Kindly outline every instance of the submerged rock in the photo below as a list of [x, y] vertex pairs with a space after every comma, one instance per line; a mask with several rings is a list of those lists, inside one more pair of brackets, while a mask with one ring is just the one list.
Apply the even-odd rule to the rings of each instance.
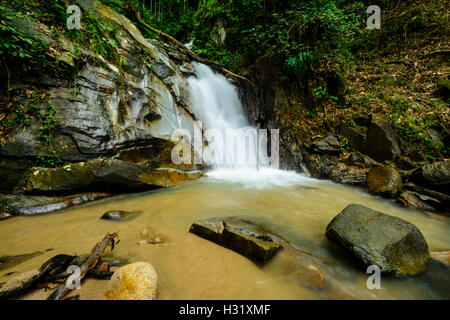
[[199, 236], [230, 249], [251, 259], [261, 264], [267, 263], [282, 247], [280, 243], [274, 240], [273, 236], [261, 227], [251, 222], [235, 217], [220, 218], [220, 217], [195, 222], [190, 228], [189, 232], [193, 233]]
[[134, 218], [142, 212], [134, 211], [114, 210], [110, 211], [109, 211], [102, 215], [101, 219], [105, 220], [118, 221], [126, 221], [130, 220]]
[[387, 165], [373, 167], [368, 173], [367, 178], [367, 186], [369, 190], [372, 194], [385, 196], [388, 197], [394, 197], [401, 191], [402, 187], [402, 179], [398, 171], [394, 167]]
[[427, 265], [429, 257], [428, 248], [427, 244], [423, 236], [417, 227], [411, 223], [396, 217], [381, 213], [361, 205], [351, 204], [338, 214], [328, 225], [326, 229], [326, 236], [329, 240], [338, 244], [350, 252], [359, 260], [367, 266], [376, 265], [385, 273], [391, 273], [397, 276], [415, 275], [424, 271]]
[[168, 168], [161, 168], [157, 169], [142, 165], [136, 164], [114, 159], [100, 159], [90, 161], [71, 164], [57, 168], [36, 168], [29, 176], [26, 185], [26, 191], [32, 193], [51, 193], [66, 192], [76, 190], [90, 190], [103, 191], [107, 190], [124, 191], [172, 187], [188, 181], [196, 180], [203, 175], [200, 171], [189, 172]]
[[156, 271], [150, 263], [146, 262], [136, 262], [120, 268], [119, 270], [115, 271], [108, 284], [108, 289], [103, 293], [108, 300], [152, 300], [156, 299], [158, 284], [158, 277]]

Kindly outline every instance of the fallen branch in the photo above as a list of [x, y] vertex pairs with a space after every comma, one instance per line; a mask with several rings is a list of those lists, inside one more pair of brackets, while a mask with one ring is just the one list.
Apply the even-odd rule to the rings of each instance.
[[[97, 263], [100, 257], [108, 246], [111, 245], [111, 250], [113, 250], [115, 243], [115, 239], [119, 237], [117, 232], [108, 234], [102, 240], [96, 244], [89, 255], [84, 261], [80, 268], [80, 275], [78, 280], [80, 281], [84, 278], [88, 271], [94, 267]], [[68, 287], [66, 282], [64, 284], [58, 287], [46, 300], [59, 300], [69, 293], [72, 289]], [[120, 241], [118, 239], [117, 243]]]
[[184, 51], [184, 53], [190, 57], [191, 59], [207, 65], [219, 72], [228, 74], [234, 77], [247, 81], [253, 85], [255, 85], [251, 81], [244, 77], [234, 73], [228, 70], [216, 63], [208, 60], [204, 58], [200, 57], [193, 52], [183, 44], [173, 37], [151, 26], [142, 20], [140, 13], [133, 8], [134, 11], [139, 22], [152, 31], [160, 36], [173, 43], [177, 46]]

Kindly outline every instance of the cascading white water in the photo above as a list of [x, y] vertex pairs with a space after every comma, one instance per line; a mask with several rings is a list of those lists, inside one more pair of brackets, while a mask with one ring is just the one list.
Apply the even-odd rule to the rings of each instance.
[[203, 129], [207, 130], [212, 136], [205, 136], [210, 145], [209, 149], [214, 156], [212, 160], [212, 165], [216, 168], [236, 168], [238, 167], [256, 170], [257, 163], [256, 156], [256, 130], [250, 126], [244, 113], [243, 108], [236, 89], [223, 75], [216, 73], [206, 65], [195, 62], [193, 64], [195, 70], [196, 76], [188, 79], [192, 104], [194, 112], [201, 122]]
[[[293, 172], [278, 170], [268, 165], [267, 158], [268, 151], [266, 141], [261, 135], [257, 136], [257, 130], [250, 126], [238, 95], [237, 89], [222, 75], [215, 72], [204, 64], [193, 62], [195, 70], [195, 76], [189, 78], [190, 97], [193, 111], [201, 122], [203, 129], [209, 131], [214, 130], [225, 138], [223, 144], [223, 154], [220, 154], [222, 145], [211, 143], [211, 140], [216, 140], [216, 136], [212, 139], [206, 137], [210, 147], [218, 154], [220, 159], [215, 158], [212, 164], [214, 170], [208, 173], [209, 177], [219, 180], [226, 180], [233, 183], [238, 182], [243, 183], [253, 188], [263, 188], [275, 185], [286, 185], [301, 184], [308, 180], [305, 176]], [[229, 132], [240, 134], [240, 143], [236, 143], [235, 135], [230, 137]], [[259, 148], [256, 147], [258, 140]]]

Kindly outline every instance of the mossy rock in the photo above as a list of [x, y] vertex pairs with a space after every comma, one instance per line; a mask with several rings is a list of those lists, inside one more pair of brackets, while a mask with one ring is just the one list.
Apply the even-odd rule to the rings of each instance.
[[367, 186], [369, 190], [372, 194], [385, 196], [386, 197], [394, 197], [398, 195], [401, 190], [403, 185], [401, 176], [399, 172], [393, 167], [389, 165], [381, 165], [373, 168], [368, 172], [367, 179]]

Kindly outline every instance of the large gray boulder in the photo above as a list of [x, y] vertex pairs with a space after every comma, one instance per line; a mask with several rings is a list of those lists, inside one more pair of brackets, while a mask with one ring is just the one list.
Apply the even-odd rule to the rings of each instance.
[[366, 266], [376, 265], [385, 273], [389, 273], [398, 276], [416, 275], [424, 271], [427, 265], [429, 257], [428, 246], [423, 236], [417, 227], [411, 223], [396, 217], [385, 214], [357, 204], [351, 204], [338, 214], [328, 225], [326, 229], [326, 237], [331, 241], [343, 247], [348, 251]]

